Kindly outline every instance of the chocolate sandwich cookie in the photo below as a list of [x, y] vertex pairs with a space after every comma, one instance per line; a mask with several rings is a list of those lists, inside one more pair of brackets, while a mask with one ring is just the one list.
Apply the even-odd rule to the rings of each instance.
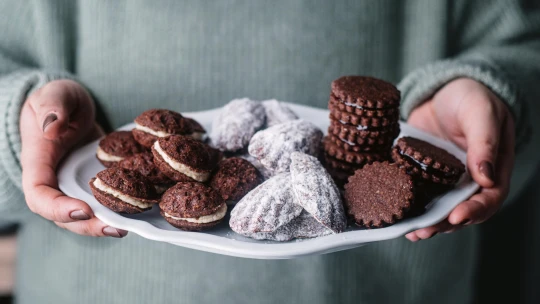
[[203, 184], [195, 182], [180, 182], [166, 191], [163, 195], [159, 204], [160, 212], [164, 219], [173, 226], [182, 230], [197, 231], [213, 227], [220, 223], [226, 214], [227, 206], [218, 192]]
[[334, 135], [339, 138], [344, 140], [346, 142], [354, 143], [360, 145], [391, 144], [398, 135], [400, 131], [400, 127], [397, 121], [391, 125], [383, 127], [372, 127], [356, 126], [335, 119], [331, 117], [328, 133]]
[[[385, 151], [387, 154], [393, 143], [392, 138], [369, 138], [371, 137], [363, 138], [357, 138], [357, 142], [351, 142], [346, 139], [339, 138], [338, 136], [330, 133], [326, 138], [340, 148], [346, 151], [355, 152], [370, 152]], [[358, 143], [359, 140], [362, 143]]]
[[120, 213], [125, 213], [130, 214], [139, 213], [151, 209], [154, 204], [158, 203], [159, 197], [150, 181], [139, 172], [125, 169], [116, 166], [97, 173], [96, 177], [91, 179], [89, 183], [92, 192], [94, 196], [101, 204], [114, 211]]
[[175, 183], [165, 175], [158, 169], [153, 160], [153, 156], [151, 152], [143, 152], [124, 159], [117, 164], [118, 167], [123, 168], [128, 170], [137, 171], [147, 178], [154, 186], [158, 194], [164, 193], [163, 192]]
[[97, 159], [106, 167], [110, 167], [127, 157], [131, 156], [138, 153], [144, 152], [145, 150], [133, 137], [130, 131], [117, 131], [109, 134], [100, 141], [96, 153]]
[[370, 228], [375, 227], [381, 227], [393, 224], [398, 220], [403, 218], [405, 214], [412, 206], [414, 198], [414, 189], [412, 177], [395, 164], [390, 164], [387, 162], [376, 162], [365, 166], [361, 169], [356, 171], [354, 175], [350, 177], [348, 182], [345, 186], [345, 206], [348, 214], [354, 221], [358, 225]]
[[340, 101], [332, 92], [329, 99], [329, 108], [331, 112], [335, 112], [348, 113], [363, 117], [389, 117], [394, 115], [399, 112], [399, 107], [394, 107], [379, 109], [371, 109], [365, 108], [351, 104]]
[[152, 152], [154, 156], [154, 162], [160, 171], [173, 180], [177, 182], [191, 181], [206, 182], [209, 178], [212, 171], [215, 167], [217, 158], [214, 151], [210, 150], [208, 146], [196, 140], [189, 136], [173, 135], [163, 138], [159, 138], [152, 147]]
[[429, 143], [413, 137], [403, 137], [398, 140], [396, 145], [392, 150], [392, 157], [397, 164], [405, 169], [410, 174], [415, 177], [423, 179], [437, 184], [450, 185], [457, 183], [462, 174], [466, 171], [463, 163], [453, 155], [444, 150]]
[[387, 151], [378, 151], [374, 153], [348, 151], [341, 148], [333, 142], [327, 138], [323, 142], [324, 146], [324, 150], [327, 155], [337, 160], [338, 160], [353, 164], [362, 165], [376, 161], [379, 161], [389, 159]]
[[143, 147], [151, 148], [154, 143], [157, 139], [166, 137], [172, 135], [193, 135], [193, 122], [185, 118], [179, 113], [173, 111], [162, 109], [151, 109], [144, 112], [135, 118], [135, 127], [132, 131], [134, 137]]
[[389, 126], [397, 123], [399, 119], [399, 115], [398, 110], [393, 114], [386, 116], [379, 117], [367, 116], [360, 116], [346, 112], [339, 111], [331, 108], [333, 107], [329, 103], [330, 114], [330, 118], [334, 119], [343, 123], [356, 126], [364, 130], [376, 129]]
[[234, 157], [223, 160], [218, 164], [218, 168], [210, 181], [209, 185], [215, 190], [220, 193], [222, 198], [229, 204], [233, 204], [240, 200], [246, 194], [260, 184], [263, 180], [261, 175], [257, 169], [248, 161], [242, 158]]
[[343, 76], [333, 81], [331, 85], [332, 93], [338, 101], [342, 102], [345, 106], [365, 110], [378, 110], [382, 109], [395, 108], [399, 107], [400, 97], [400, 91], [392, 84], [382, 80], [370, 77], [360, 76]]

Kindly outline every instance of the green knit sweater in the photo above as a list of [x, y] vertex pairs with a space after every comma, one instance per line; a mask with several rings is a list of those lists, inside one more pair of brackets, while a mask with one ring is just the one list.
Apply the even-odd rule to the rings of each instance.
[[[524, 142], [528, 122], [525, 108], [535, 109], [534, 101], [540, 100], [540, 13], [533, 8], [535, 1], [399, 1], [385, 0], [357, 1], [293, 0], [273, 1], [141, 1], [56, 1], [50, 0], [32, 1], [6, 0], [0, 2], [0, 218], [21, 222], [16, 288], [19, 303], [466, 303], [471, 299], [477, 251], [477, 234], [474, 228], [413, 244], [401, 238], [339, 253], [280, 261], [251, 260], [216, 255], [146, 240], [133, 234], [121, 239], [83, 237], [63, 230], [28, 211], [21, 190], [19, 111], [29, 93], [51, 80], [69, 77], [81, 82], [93, 95], [100, 110], [98, 120], [114, 128], [129, 122], [143, 110], [156, 106], [183, 111], [194, 111], [217, 107], [236, 97], [272, 98], [326, 108], [330, 82], [341, 75], [356, 74], [370, 75], [398, 83], [403, 97], [402, 115], [405, 119], [413, 108], [444, 84], [457, 77], [470, 77], [485, 84], [510, 106], [517, 120], [517, 135], [520, 142]], [[524, 169], [514, 174], [521, 182], [530, 174]]]

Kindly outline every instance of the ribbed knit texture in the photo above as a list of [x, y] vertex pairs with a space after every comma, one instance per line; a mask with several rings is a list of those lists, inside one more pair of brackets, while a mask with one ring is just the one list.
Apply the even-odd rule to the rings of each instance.
[[0, 218], [21, 221], [17, 278], [17, 299], [22, 303], [468, 303], [472, 295], [478, 240], [474, 228], [415, 244], [402, 239], [373, 244], [344, 252], [284, 261], [261, 261], [220, 256], [147, 240], [132, 234], [122, 240], [78, 236], [28, 212], [21, 193], [20, 140], [18, 125], [20, 108], [29, 93], [49, 81], [74, 75], [94, 95], [101, 114], [115, 128], [124, 124], [149, 107], [163, 107], [185, 112], [217, 107], [236, 97], [273, 98], [326, 108], [330, 82], [341, 75], [352, 74], [372, 75], [397, 83], [402, 91], [404, 117], [445, 83], [457, 77], [469, 77], [482, 82], [510, 106], [517, 120], [517, 136], [523, 140], [528, 121], [524, 109], [540, 99], [539, 14], [526, 4], [515, 1], [350, 1], [301, 0], [259, 1], [51, 1], [34, 1], [0, 0], [0, 178]]

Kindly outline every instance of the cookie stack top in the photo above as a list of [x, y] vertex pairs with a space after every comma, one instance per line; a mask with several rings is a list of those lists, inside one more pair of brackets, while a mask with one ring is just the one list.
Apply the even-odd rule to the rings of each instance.
[[359, 76], [344, 76], [333, 81], [331, 85], [331, 92], [329, 101], [330, 119], [330, 124], [327, 137], [324, 141], [324, 148], [326, 164], [336, 181], [343, 183], [346, 178], [365, 165], [377, 161], [382, 161], [390, 159], [390, 149], [394, 140], [400, 132], [399, 123], [399, 113], [400, 93], [395, 86], [388, 82], [371, 77]]

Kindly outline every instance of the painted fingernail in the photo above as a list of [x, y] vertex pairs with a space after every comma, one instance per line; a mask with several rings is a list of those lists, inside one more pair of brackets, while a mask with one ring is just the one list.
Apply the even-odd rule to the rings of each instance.
[[487, 161], [482, 161], [479, 166], [479, 169], [480, 173], [489, 179], [494, 182], [495, 181], [494, 170], [493, 164]]
[[108, 236], [118, 238], [122, 238], [127, 235], [128, 232], [124, 230], [118, 229], [108, 226], [107, 226], [102, 229], [103, 233]]
[[81, 210], [77, 210], [70, 213], [70, 217], [75, 220], [87, 220], [91, 218], [90, 216], [83, 211]]
[[458, 225], [462, 225], [464, 226], [468, 225], [472, 223], [472, 220], [465, 218], [467, 219], [462, 220]]
[[42, 129], [44, 133], [45, 131], [47, 126], [58, 119], [57, 115], [54, 113], [50, 113], [45, 119], [43, 123]]

